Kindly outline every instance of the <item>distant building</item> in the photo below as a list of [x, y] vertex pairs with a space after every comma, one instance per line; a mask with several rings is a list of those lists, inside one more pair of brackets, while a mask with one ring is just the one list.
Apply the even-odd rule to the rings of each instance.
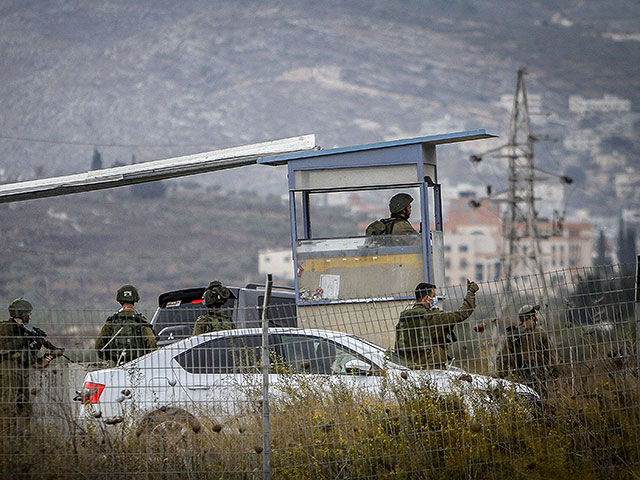
[[634, 207], [630, 208], [622, 208], [622, 217], [625, 224], [629, 226], [634, 226], [637, 230], [640, 226], [640, 207]]
[[570, 112], [582, 114], [586, 113], [619, 112], [631, 112], [631, 101], [613, 95], [605, 94], [602, 99], [587, 99], [581, 96], [573, 95], [569, 97], [569, 108]]
[[615, 190], [617, 199], [626, 207], [640, 204], [640, 173], [629, 171], [625, 171], [627, 172], [615, 174], [614, 179]]
[[294, 272], [291, 249], [287, 249], [285, 250], [273, 250], [261, 251], [259, 254], [259, 273], [263, 275], [270, 273], [277, 279], [289, 281], [293, 281], [294, 277]]
[[478, 281], [494, 280], [500, 277], [500, 261], [502, 249], [502, 223], [498, 209], [487, 201], [483, 201], [480, 207], [472, 208], [468, 203], [473, 198], [466, 196], [449, 201], [447, 218], [444, 223], [444, 233], [445, 281], [447, 285], [463, 284], [469, 278]]
[[[569, 222], [559, 225], [548, 222], [538, 222], [539, 233], [544, 237], [540, 243], [543, 260], [543, 271], [550, 271], [567, 268], [590, 266], [593, 252], [592, 224], [588, 222]], [[518, 272], [522, 275], [531, 272]]]
[[600, 137], [594, 130], [586, 129], [574, 130], [564, 137], [563, 144], [567, 150], [580, 151], [588, 151], [597, 150], [600, 142]]
[[559, 204], [564, 198], [566, 186], [558, 181], [553, 182], [541, 182], [535, 186], [536, 208], [539, 217], [552, 217]]
[[[473, 208], [469, 203], [471, 198], [463, 197], [450, 201], [444, 228], [445, 282], [449, 285], [463, 284], [467, 277], [479, 281], [489, 281], [501, 278], [501, 262], [504, 258], [503, 222], [497, 206], [493, 205], [487, 200], [482, 201], [479, 207]], [[543, 266], [544, 272], [568, 268], [590, 266], [592, 255], [592, 225], [588, 222], [568, 222], [561, 224], [557, 222], [539, 221], [538, 225]], [[512, 271], [513, 276], [529, 275], [534, 273], [523, 259], [527, 254], [528, 245], [523, 241], [522, 258], [513, 260]], [[526, 234], [526, 225], [520, 224], [515, 226], [521, 235]]]

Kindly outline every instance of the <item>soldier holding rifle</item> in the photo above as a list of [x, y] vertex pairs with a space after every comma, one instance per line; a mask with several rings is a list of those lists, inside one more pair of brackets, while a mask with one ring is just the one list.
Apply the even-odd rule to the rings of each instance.
[[[52, 359], [62, 353], [63, 349], [58, 349], [45, 339], [46, 334], [41, 330], [33, 331], [26, 328], [30, 320], [33, 308], [30, 302], [21, 297], [13, 301], [8, 308], [10, 316], [8, 320], [0, 323], [0, 409], [2, 434], [14, 436], [18, 433], [27, 433], [32, 409], [30, 401], [29, 374], [31, 368], [46, 368]], [[44, 345], [47, 349], [53, 347], [51, 351], [39, 357], [39, 351]]]

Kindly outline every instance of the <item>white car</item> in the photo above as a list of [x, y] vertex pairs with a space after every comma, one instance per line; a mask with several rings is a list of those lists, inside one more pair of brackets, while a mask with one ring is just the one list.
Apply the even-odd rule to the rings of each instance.
[[[119, 423], [127, 419], [154, 423], [170, 414], [177, 418], [222, 417], [255, 410], [262, 398], [261, 347], [263, 330], [254, 328], [215, 332], [188, 338], [162, 348], [118, 367], [90, 372], [85, 376], [81, 414], [83, 419], [100, 419], [106, 423]], [[394, 396], [388, 389], [391, 382], [425, 381], [440, 394], [458, 393], [464, 401], [488, 402], [499, 392], [510, 391], [531, 401], [540, 399], [536, 392], [524, 385], [481, 375], [471, 374], [456, 368], [444, 370], [410, 370], [398, 359], [381, 347], [354, 335], [335, 331], [272, 327], [269, 331], [270, 393], [277, 395], [299, 382], [317, 380], [319, 385], [345, 384], [349, 387], [376, 396]]]

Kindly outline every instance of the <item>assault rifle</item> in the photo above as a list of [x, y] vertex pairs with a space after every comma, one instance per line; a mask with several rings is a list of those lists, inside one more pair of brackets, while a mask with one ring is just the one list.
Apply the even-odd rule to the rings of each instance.
[[45, 354], [50, 355], [55, 358], [61, 356], [71, 362], [74, 361], [64, 354], [65, 349], [57, 346], [48, 340], [46, 338], [48, 333], [37, 327], [35, 327], [31, 330], [25, 327], [24, 330], [27, 336], [32, 339], [30, 343], [31, 347], [36, 351], [38, 351], [43, 347], [50, 351]]

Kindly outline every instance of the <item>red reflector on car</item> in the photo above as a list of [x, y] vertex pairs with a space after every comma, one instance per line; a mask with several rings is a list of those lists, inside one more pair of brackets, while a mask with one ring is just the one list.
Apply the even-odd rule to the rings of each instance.
[[82, 397], [83, 403], [88, 403], [93, 404], [97, 403], [106, 385], [90, 382], [84, 382], [84, 391]]
[[203, 299], [197, 299], [195, 300], [194, 300], [190, 303], [197, 304], [203, 303]]

